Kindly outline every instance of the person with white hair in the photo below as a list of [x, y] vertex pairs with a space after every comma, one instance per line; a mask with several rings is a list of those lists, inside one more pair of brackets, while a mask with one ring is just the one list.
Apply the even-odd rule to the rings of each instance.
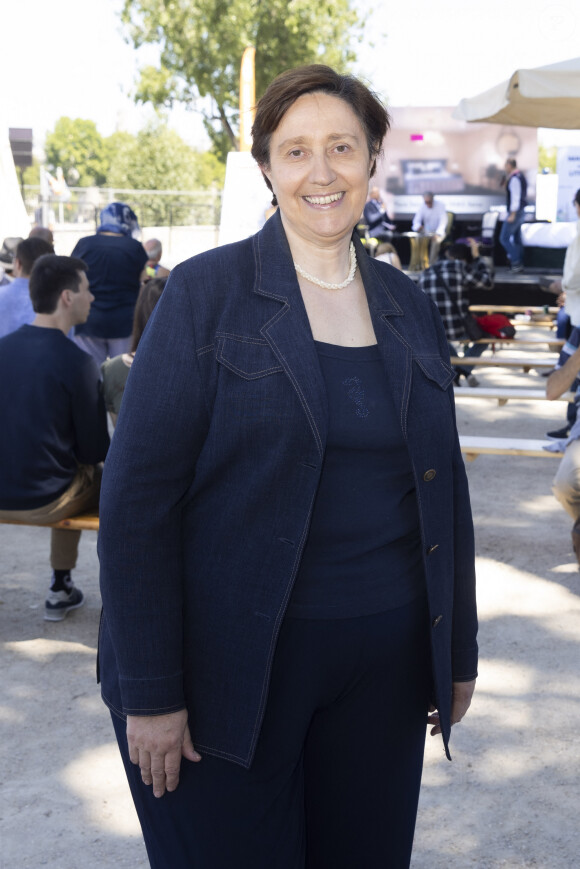
[[163, 252], [162, 248], [162, 244], [160, 240], [154, 238], [146, 241], [143, 245], [148, 256], [148, 260], [146, 266], [147, 280], [154, 278], [167, 278], [171, 272], [168, 269], [160, 265], [160, 261]]

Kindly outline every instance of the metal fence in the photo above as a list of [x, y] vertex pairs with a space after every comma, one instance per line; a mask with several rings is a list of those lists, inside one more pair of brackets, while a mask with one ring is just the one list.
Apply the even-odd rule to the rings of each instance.
[[40, 186], [24, 185], [24, 203], [31, 220], [42, 225], [64, 228], [68, 226], [84, 226], [89, 230], [96, 229], [101, 209], [110, 202], [119, 201], [127, 203], [136, 213], [141, 227], [152, 226], [218, 226], [220, 222], [222, 190], [177, 191], [173, 190], [156, 191], [148, 190], [133, 190], [117, 188], [92, 188], [69, 187], [69, 195], [65, 201], [56, 197], [42, 197]]

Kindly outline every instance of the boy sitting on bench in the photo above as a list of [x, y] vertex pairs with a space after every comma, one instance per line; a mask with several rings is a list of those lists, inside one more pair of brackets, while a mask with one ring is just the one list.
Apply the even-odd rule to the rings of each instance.
[[[0, 428], [0, 518], [46, 525], [97, 507], [100, 484], [100, 469], [95, 466], [105, 458], [109, 443], [105, 408], [101, 392], [98, 367], [91, 357], [66, 337], [72, 326], [86, 322], [93, 297], [89, 290], [85, 263], [79, 259], [47, 254], [36, 260], [30, 276], [29, 291], [36, 316], [32, 324], [23, 326], [0, 340], [0, 406], [5, 410]], [[83, 594], [73, 583], [70, 572], [76, 565], [80, 531], [53, 528], [51, 546], [52, 579], [45, 605], [45, 619], [58, 622], [84, 602]]]

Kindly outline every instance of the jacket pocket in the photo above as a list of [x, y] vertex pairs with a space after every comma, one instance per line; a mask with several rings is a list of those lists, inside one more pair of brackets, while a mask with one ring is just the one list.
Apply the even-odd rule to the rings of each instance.
[[274, 355], [269, 345], [265, 340], [240, 336], [224, 335], [215, 337], [217, 345], [216, 360], [234, 373], [247, 380], [253, 380], [284, 371]]
[[443, 390], [447, 389], [454, 379], [455, 372], [451, 365], [438, 355], [432, 356], [415, 356], [414, 360], [428, 379], [437, 385]]

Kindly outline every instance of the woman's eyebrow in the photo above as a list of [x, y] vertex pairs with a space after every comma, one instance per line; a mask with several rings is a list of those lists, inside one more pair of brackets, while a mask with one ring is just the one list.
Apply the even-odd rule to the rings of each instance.
[[[298, 137], [293, 137], [283, 140], [278, 146], [276, 150], [279, 152], [289, 147], [293, 146], [302, 145], [308, 142], [308, 138], [304, 136], [296, 136]], [[353, 133], [345, 132], [343, 133], [332, 133], [327, 136], [329, 141], [335, 141], [343, 139], [351, 139], [357, 142], [359, 141], [359, 137]]]

